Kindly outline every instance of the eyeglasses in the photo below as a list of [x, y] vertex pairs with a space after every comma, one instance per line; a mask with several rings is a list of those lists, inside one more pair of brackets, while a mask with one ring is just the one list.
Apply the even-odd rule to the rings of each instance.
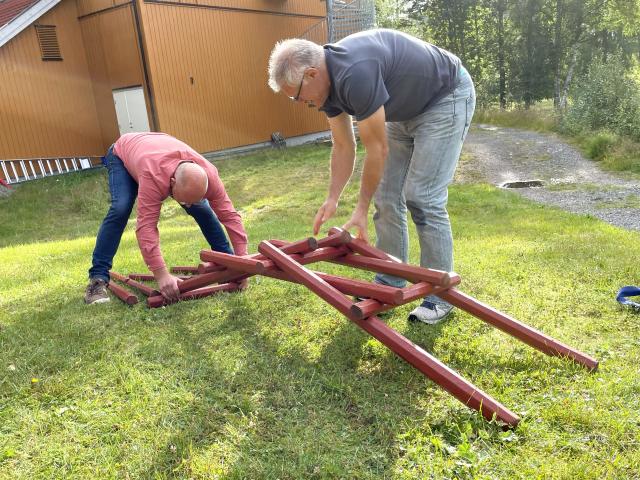
[[291, 100], [296, 102], [300, 100], [299, 99], [305, 76], [305, 75], [304, 71], [303, 74], [296, 96], [294, 97], [289, 96], [289, 97]]

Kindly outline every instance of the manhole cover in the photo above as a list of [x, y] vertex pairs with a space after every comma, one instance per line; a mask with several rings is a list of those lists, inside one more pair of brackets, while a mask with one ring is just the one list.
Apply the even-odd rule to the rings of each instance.
[[523, 188], [540, 187], [545, 186], [541, 180], [526, 180], [524, 181], [517, 181], [505, 182], [499, 185], [499, 187], [504, 188]]

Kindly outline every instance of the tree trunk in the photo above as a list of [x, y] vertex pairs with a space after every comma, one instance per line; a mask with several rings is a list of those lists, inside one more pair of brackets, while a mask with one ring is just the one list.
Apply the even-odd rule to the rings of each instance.
[[561, 64], [562, 54], [562, 32], [563, 10], [563, 4], [562, 0], [556, 0], [556, 15], [554, 29], [554, 51], [553, 55], [554, 67], [554, 106], [556, 109], [560, 108], [561, 90], [561, 84], [562, 68]]
[[573, 47], [573, 52], [572, 57], [564, 84], [559, 106], [560, 110], [565, 110], [567, 106], [568, 93], [574, 70], [577, 63], [578, 55], [578, 46], [576, 43]]
[[500, 109], [506, 109], [506, 80], [505, 63], [504, 40], [504, 15], [505, 7], [504, 0], [498, 0], [497, 5], [498, 27], [498, 59], [499, 81], [499, 93]]

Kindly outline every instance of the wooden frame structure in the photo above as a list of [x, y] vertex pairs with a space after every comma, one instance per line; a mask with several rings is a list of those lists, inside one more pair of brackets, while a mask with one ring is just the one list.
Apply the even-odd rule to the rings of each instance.
[[[203, 262], [197, 267], [176, 267], [171, 270], [177, 273], [198, 273], [183, 280], [179, 285], [182, 300], [199, 298], [223, 291], [238, 290], [238, 282], [254, 274], [302, 284], [335, 308], [342, 314], [467, 406], [478, 411], [488, 420], [495, 419], [513, 428], [520, 421], [518, 416], [424, 350], [385, 324], [376, 314], [433, 294], [548, 355], [568, 358], [592, 371], [598, 368], [597, 360], [526, 325], [459, 291], [456, 287], [461, 281], [457, 274], [405, 264], [339, 228], [333, 228], [327, 237], [320, 239], [310, 238], [293, 243], [276, 240], [260, 242], [258, 249], [259, 253], [240, 257], [209, 250], [202, 250], [200, 256]], [[407, 279], [412, 285], [400, 289], [315, 271], [304, 266], [320, 261], [327, 261], [375, 272], [387, 273]], [[134, 275], [127, 277], [112, 273], [112, 277], [138, 289], [148, 297], [147, 304], [151, 308], [166, 305], [165, 299], [155, 290], [133, 279]], [[355, 301], [349, 296], [366, 297], [366, 300]], [[117, 295], [130, 304], [130, 297]]]

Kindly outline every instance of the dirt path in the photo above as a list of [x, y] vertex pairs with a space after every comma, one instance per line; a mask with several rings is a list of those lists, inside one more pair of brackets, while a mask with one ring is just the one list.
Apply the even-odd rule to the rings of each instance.
[[574, 213], [591, 215], [614, 225], [633, 230], [640, 230], [640, 182], [600, 170], [597, 163], [584, 158], [578, 151], [554, 135], [486, 125], [476, 125], [468, 134], [464, 147], [465, 155], [458, 170], [456, 182], [474, 182], [483, 181], [500, 186], [507, 182], [528, 181], [537, 180], [542, 182], [542, 187], [517, 188], [513, 190], [534, 201], [556, 206]]

